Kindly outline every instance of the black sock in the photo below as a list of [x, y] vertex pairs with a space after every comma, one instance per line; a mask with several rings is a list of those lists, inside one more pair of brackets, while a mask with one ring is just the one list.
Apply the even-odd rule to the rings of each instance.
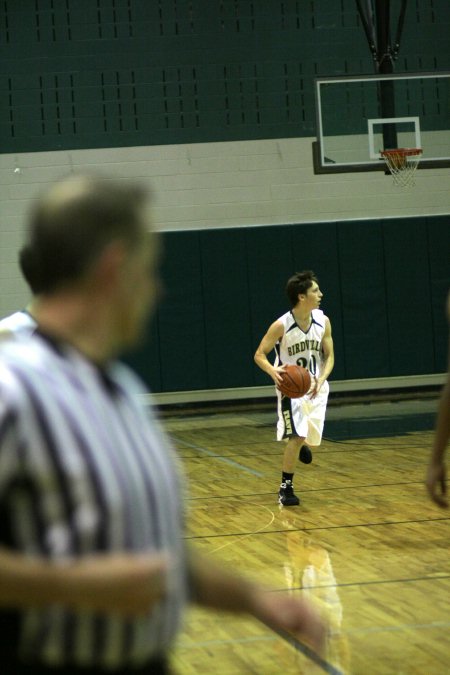
[[294, 473], [292, 473], [282, 472], [282, 481], [284, 484], [287, 480], [288, 481], [292, 482], [293, 480]]

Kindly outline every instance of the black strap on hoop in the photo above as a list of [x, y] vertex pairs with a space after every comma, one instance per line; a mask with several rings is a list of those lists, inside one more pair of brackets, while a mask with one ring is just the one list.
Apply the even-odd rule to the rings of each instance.
[[402, 4], [401, 7], [397, 26], [397, 30], [394, 44], [392, 50], [393, 59], [395, 60], [397, 58], [400, 47], [400, 42], [403, 29], [405, 16], [406, 14], [407, 0], [402, 0]]
[[[397, 59], [400, 48], [400, 42], [404, 24], [408, 0], [402, 0], [395, 37], [394, 44], [391, 44], [390, 31], [389, 24], [382, 27], [383, 39], [377, 40], [374, 27], [374, 16], [371, 0], [368, 0], [363, 4], [362, 0], [356, 0], [357, 8], [369, 46], [369, 48], [378, 67], [386, 60], [393, 61]], [[386, 22], [389, 23], [390, 0], [385, 0], [377, 6], [383, 8], [383, 12]], [[377, 22], [381, 22], [381, 17], [377, 16]], [[377, 42], [385, 42], [385, 44], [377, 44]]]
[[369, 46], [369, 48], [375, 61], [378, 62], [378, 54], [374, 29], [374, 25], [372, 8], [369, 0], [366, 4], [367, 4], [366, 11], [362, 4], [361, 0], [356, 0], [357, 7], [366, 36]]

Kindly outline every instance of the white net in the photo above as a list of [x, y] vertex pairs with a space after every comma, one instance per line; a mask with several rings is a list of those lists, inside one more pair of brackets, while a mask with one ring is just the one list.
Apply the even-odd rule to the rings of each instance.
[[395, 185], [402, 187], [407, 187], [415, 185], [414, 176], [422, 153], [422, 149], [416, 148], [399, 148], [396, 149], [381, 151], [381, 155], [385, 161], [393, 178]]

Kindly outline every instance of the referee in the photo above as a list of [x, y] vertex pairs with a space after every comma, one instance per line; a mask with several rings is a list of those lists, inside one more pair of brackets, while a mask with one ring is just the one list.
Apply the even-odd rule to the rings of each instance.
[[26, 339], [1, 343], [0, 354], [0, 669], [7, 675], [79, 675], [168, 673], [168, 656], [188, 599], [221, 611], [246, 612], [274, 628], [301, 633], [316, 649], [322, 645], [324, 626], [314, 611], [301, 600], [272, 593], [189, 550], [185, 540], [181, 480], [173, 450], [151, 413], [138, 402], [144, 386], [128, 368], [114, 360], [121, 350], [136, 343], [158, 297], [158, 238], [148, 230], [148, 195], [141, 186], [90, 176], [73, 176], [53, 185], [37, 202], [32, 212], [26, 242], [28, 273], [40, 291], [32, 304], [38, 330]]

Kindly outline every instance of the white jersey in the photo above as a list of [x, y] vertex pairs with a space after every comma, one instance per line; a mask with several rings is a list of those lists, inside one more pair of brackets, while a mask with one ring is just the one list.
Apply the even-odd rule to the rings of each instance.
[[[282, 338], [275, 344], [276, 357], [275, 365], [300, 365], [308, 369], [314, 377], [319, 377], [323, 368], [323, 360], [322, 340], [325, 332], [326, 318], [322, 310], [314, 309], [311, 314], [311, 322], [309, 328], [305, 331], [298, 325], [291, 310], [278, 319], [283, 325], [284, 331]], [[308, 394], [295, 400], [281, 395], [280, 391], [276, 389], [278, 404], [277, 440], [281, 441], [293, 436], [298, 436], [305, 439], [308, 445], [315, 446], [320, 445], [322, 436], [329, 390], [329, 384], [325, 380], [317, 396], [311, 399]]]
[[300, 365], [309, 370], [312, 375], [319, 377], [323, 367], [323, 358], [322, 341], [325, 331], [325, 326], [326, 318], [322, 310], [314, 309], [311, 313], [311, 322], [309, 327], [305, 332], [297, 323], [291, 310], [286, 313], [277, 320], [283, 324], [284, 332], [280, 341], [275, 345], [276, 357], [275, 365], [284, 365], [289, 364]]
[[28, 337], [36, 330], [37, 323], [27, 311], [23, 310], [14, 313], [1, 320], [0, 321], [0, 339], [6, 339]]

